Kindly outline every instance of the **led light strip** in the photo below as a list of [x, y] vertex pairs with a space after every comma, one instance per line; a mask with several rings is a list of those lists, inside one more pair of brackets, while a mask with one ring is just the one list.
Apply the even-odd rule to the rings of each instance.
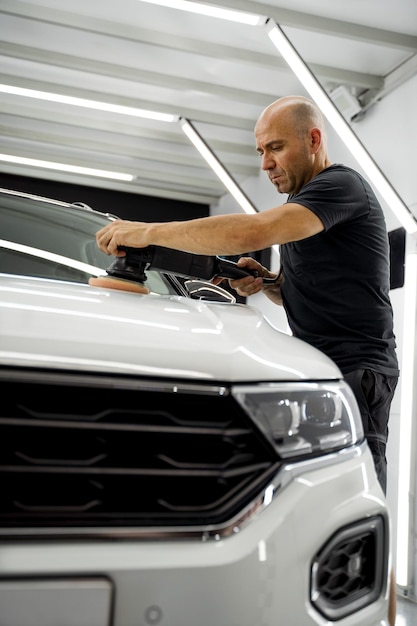
[[180, 118], [180, 125], [184, 133], [189, 139], [200, 153], [221, 181], [247, 214], [257, 213], [257, 209], [240, 188], [232, 177], [203, 139], [189, 120], [185, 118]]
[[255, 26], [265, 21], [265, 17], [247, 12], [233, 10], [207, 4], [192, 2], [188, 0], [141, 0], [148, 3], [186, 11], [189, 12], [222, 19], [244, 24], [248, 25]]
[[27, 97], [85, 108], [87, 108], [125, 115], [155, 120], [165, 122], [178, 122], [179, 115], [168, 114], [142, 109], [103, 102], [48, 92], [18, 87], [4, 84], [0, 84], [0, 92], [23, 97]]
[[414, 552], [411, 542], [413, 538], [413, 534], [410, 528], [410, 518], [414, 520], [414, 510], [410, 511], [411, 472], [412, 465], [413, 415], [414, 410], [415, 368], [416, 319], [417, 301], [416, 287], [417, 283], [417, 250], [408, 254], [406, 258], [404, 293], [404, 308], [403, 327], [404, 331], [403, 350], [401, 369], [401, 402], [399, 452], [398, 484], [397, 517], [397, 553], [396, 574], [397, 584], [403, 587], [407, 587], [410, 579], [410, 561]]
[[0, 161], [18, 164], [19, 165], [27, 165], [33, 167], [37, 167], [85, 175], [99, 177], [107, 178], [129, 182], [133, 180], [134, 176], [127, 174], [97, 169], [78, 166], [67, 164], [22, 157], [6, 154], [0, 154]]

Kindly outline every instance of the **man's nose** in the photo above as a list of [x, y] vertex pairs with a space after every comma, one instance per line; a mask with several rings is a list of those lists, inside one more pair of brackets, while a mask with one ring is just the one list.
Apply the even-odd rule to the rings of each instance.
[[261, 164], [261, 168], [263, 171], [267, 171], [274, 168], [275, 166], [275, 162], [271, 155], [266, 153], [265, 152], [262, 156]]

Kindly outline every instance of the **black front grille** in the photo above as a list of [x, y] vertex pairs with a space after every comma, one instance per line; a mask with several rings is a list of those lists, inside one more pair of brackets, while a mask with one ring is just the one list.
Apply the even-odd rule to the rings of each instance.
[[1, 477], [0, 526], [4, 528], [53, 527], [70, 527], [195, 526], [224, 523], [240, 512], [269, 481], [279, 467], [276, 455], [225, 387], [201, 384], [195, 385], [117, 377], [80, 375], [68, 373], [1, 371], [0, 376], [1, 395], [0, 432], [0, 467]]
[[384, 581], [386, 577], [387, 549], [387, 535], [383, 518], [378, 516], [358, 522], [342, 529], [329, 541], [316, 557], [312, 567], [312, 575], [311, 596], [313, 605], [329, 620], [337, 620], [357, 611], [375, 601], [384, 590]]

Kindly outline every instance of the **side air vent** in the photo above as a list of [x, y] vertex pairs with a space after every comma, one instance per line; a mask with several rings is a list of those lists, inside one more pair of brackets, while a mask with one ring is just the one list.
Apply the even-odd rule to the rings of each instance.
[[278, 458], [224, 386], [176, 384], [114, 377], [47, 373], [4, 371], [0, 373], [1, 398], [0, 423], [0, 467], [2, 487], [0, 501], [0, 527], [11, 529], [35, 527], [68, 528], [72, 527], [195, 526], [223, 523], [247, 506], [269, 481], [278, 469]]
[[388, 544], [387, 531], [382, 517], [378, 516], [357, 522], [338, 531], [316, 556], [312, 565], [311, 586], [311, 602], [323, 616], [331, 621], [339, 620], [361, 609], [375, 601], [384, 590], [384, 583], [387, 574], [386, 569]]

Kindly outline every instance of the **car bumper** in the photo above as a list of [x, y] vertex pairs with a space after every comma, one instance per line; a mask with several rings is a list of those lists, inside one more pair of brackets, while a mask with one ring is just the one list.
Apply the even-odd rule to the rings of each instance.
[[[269, 505], [252, 512], [246, 521], [227, 537], [217, 536], [198, 540], [179, 537], [145, 540], [56, 540], [23, 541], [16, 538], [0, 542], [0, 604], [1, 608], [0, 626], [50, 626], [59, 623], [63, 626], [277, 626], [323, 626], [331, 623], [311, 602], [311, 578], [313, 561], [323, 546], [343, 528], [377, 517], [383, 519], [387, 530], [389, 524], [386, 504], [374, 472], [370, 453], [366, 447], [361, 452], [335, 464], [294, 475], [283, 488], [278, 488]], [[387, 626], [388, 566], [385, 559], [384, 578], [380, 594], [372, 603], [334, 622], [341, 626]]]

